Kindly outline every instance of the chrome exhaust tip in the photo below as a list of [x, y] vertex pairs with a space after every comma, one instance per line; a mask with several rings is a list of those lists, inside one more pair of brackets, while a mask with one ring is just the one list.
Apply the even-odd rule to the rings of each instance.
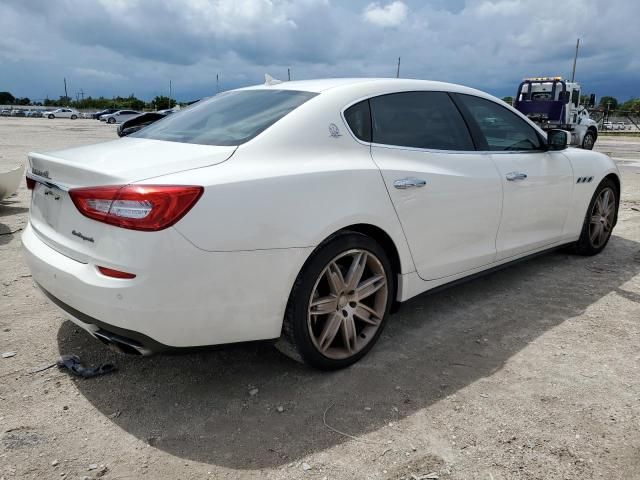
[[92, 333], [95, 337], [117, 352], [121, 353], [145, 356], [150, 356], [152, 352], [136, 341], [101, 329], [100, 329]]

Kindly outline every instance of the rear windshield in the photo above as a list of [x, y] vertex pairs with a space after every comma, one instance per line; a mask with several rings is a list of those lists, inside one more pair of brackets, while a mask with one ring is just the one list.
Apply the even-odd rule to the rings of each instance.
[[317, 94], [309, 92], [286, 90], [242, 90], [222, 93], [169, 116], [131, 135], [133, 137], [188, 143], [209, 145], [232, 146], [239, 145], [248, 141], [256, 136], [273, 124]]

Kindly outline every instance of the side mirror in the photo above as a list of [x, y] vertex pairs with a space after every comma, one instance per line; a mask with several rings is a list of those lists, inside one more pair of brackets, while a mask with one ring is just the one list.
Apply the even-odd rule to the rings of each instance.
[[548, 150], [555, 151], [563, 150], [567, 148], [568, 144], [569, 135], [567, 131], [558, 129], [552, 129], [547, 132], [547, 146]]

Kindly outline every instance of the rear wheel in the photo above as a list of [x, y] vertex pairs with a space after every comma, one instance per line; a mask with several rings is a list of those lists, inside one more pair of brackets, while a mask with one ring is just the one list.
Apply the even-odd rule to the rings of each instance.
[[53, 114], [49, 114], [48, 117], [49, 119], [53, 119], [55, 118]]
[[316, 251], [298, 276], [290, 297], [283, 324], [283, 336], [276, 346], [284, 353], [297, 360], [301, 360], [316, 368], [327, 370], [343, 368], [359, 360], [372, 348], [380, 335], [393, 300], [395, 289], [391, 265], [383, 248], [371, 238], [356, 232], [345, 232], [330, 239]]
[[580, 237], [576, 245], [576, 250], [579, 254], [588, 256], [597, 254], [603, 250], [610, 238], [617, 214], [618, 205], [617, 196], [618, 195], [617, 188], [614, 182], [607, 178], [602, 181], [596, 190], [589, 206], [584, 222]]
[[116, 122], [115, 118], [112, 117], [108, 119], [108, 123], [110, 124], [114, 124]]
[[594, 146], [596, 138], [594, 133], [590, 131], [587, 131], [583, 139], [582, 146], [582, 148], [588, 150], [592, 150]]

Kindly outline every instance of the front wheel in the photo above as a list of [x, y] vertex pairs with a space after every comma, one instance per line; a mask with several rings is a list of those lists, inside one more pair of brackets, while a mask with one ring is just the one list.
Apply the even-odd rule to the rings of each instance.
[[77, 119], [77, 115], [73, 114], [70, 118], [73, 120], [76, 120]]
[[600, 252], [604, 249], [610, 238], [617, 216], [618, 203], [617, 198], [617, 188], [613, 181], [607, 178], [603, 180], [597, 188], [593, 196], [586, 214], [580, 237], [575, 246], [578, 254], [589, 256], [594, 255]]
[[285, 354], [319, 369], [332, 370], [343, 368], [359, 360], [371, 349], [380, 336], [391, 306], [395, 289], [391, 265], [383, 248], [371, 238], [356, 232], [344, 232], [331, 238], [316, 250], [298, 276], [291, 293], [283, 324], [283, 336], [276, 346]]
[[582, 146], [582, 148], [588, 150], [592, 150], [594, 146], [596, 138], [593, 132], [587, 131], [583, 139]]

